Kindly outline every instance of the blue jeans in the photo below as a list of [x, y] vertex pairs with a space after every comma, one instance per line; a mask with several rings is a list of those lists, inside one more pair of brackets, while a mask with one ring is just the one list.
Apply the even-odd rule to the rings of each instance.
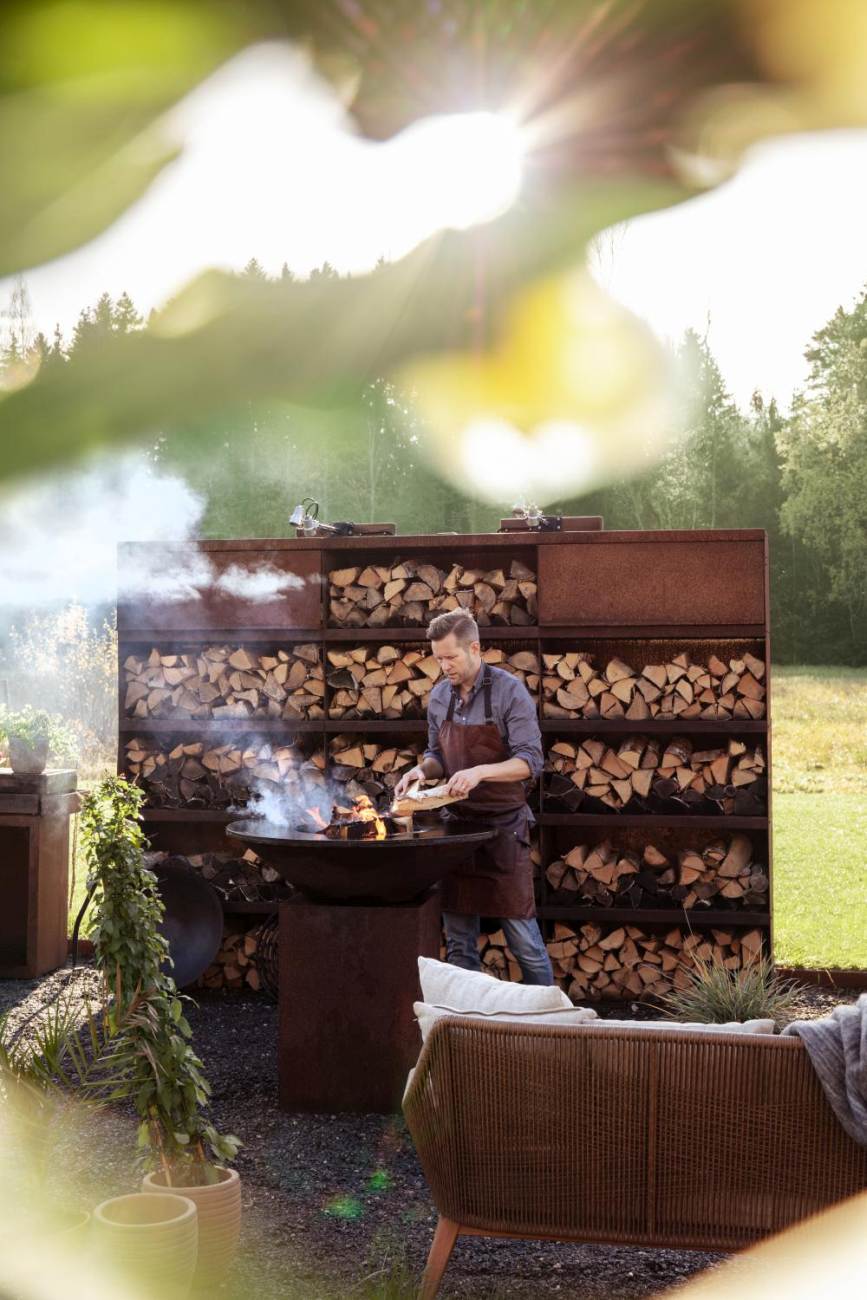
[[[508, 946], [520, 967], [526, 984], [547, 986], [555, 984], [552, 967], [536, 918], [524, 919], [500, 919]], [[465, 969], [478, 971], [482, 969], [477, 943], [480, 927], [480, 916], [443, 912], [443, 920], [446, 937], [447, 959], [450, 963]]]

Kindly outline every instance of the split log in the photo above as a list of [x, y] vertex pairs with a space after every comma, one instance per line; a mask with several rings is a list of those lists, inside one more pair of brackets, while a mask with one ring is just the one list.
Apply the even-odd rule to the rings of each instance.
[[594, 845], [578, 844], [545, 867], [549, 888], [565, 903], [638, 908], [679, 906], [688, 909], [706, 907], [752, 908], [767, 909], [769, 884], [766, 867], [754, 861], [752, 843], [746, 835], [736, 834], [729, 839], [716, 840], [700, 851], [688, 847], [668, 856], [648, 841], [642, 852], [619, 849], [607, 838]]
[[317, 644], [292, 645], [268, 652], [226, 645], [205, 646], [198, 652], [171, 654], [154, 647], [145, 659], [131, 654], [124, 660], [125, 712], [127, 717], [164, 719], [259, 718], [295, 720], [324, 718], [325, 675]]
[[725, 745], [695, 750], [689, 737], [675, 737], [663, 742], [654, 737], [631, 736], [610, 746], [598, 736], [580, 740], [557, 739], [549, 748], [546, 763], [545, 798], [575, 812], [586, 800], [595, 800], [611, 810], [707, 812], [740, 815], [761, 815], [767, 790], [765, 757], [760, 745], [750, 749], [744, 741], [732, 738]]
[[765, 663], [748, 653], [725, 663], [712, 654], [707, 664], [695, 663], [685, 651], [666, 663], [648, 664], [637, 670], [616, 656], [601, 667], [595, 667], [593, 654], [583, 652], [543, 654], [543, 715], [547, 717], [622, 718], [639, 721], [649, 718], [759, 719], [765, 717]]
[[332, 570], [329, 574], [329, 621], [331, 626], [352, 627], [423, 626], [439, 613], [461, 608], [467, 609], [482, 626], [526, 626], [535, 624], [537, 617], [536, 575], [519, 561], [513, 560], [507, 569], [471, 569], [453, 563], [448, 571], [426, 562], [406, 559], [389, 565], [371, 565], [363, 570], [357, 567]]

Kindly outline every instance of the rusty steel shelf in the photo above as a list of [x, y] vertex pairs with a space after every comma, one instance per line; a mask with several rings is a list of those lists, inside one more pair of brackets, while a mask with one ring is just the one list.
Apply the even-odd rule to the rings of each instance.
[[[454, 561], [471, 568], [501, 566], [511, 557], [525, 561], [537, 574], [539, 609], [536, 624], [481, 628], [482, 644], [524, 646], [540, 654], [570, 648], [605, 653], [604, 642], [684, 642], [738, 640], [758, 642], [753, 652], [766, 660], [767, 711], [771, 715], [772, 670], [769, 631], [767, 541], [764, 530], [595, 530], [557, 533], [444, 534], [228, 540], [190, 543], [206, 554], [218, 571], [233, 563], [274, 564], [305, 576], [305, 587], [283, 599], [254, 604], [208, 592], [182, 608], [143, 604], [119, 609], [119, 685], [123, 687], [121, 666], [127, 654], [157, 646], [172, 654], [224, 643], [262, 647], [316, 642], [321, 652], [350, 644], [425, 644], [426, 627], [330, 627], [325, 582], [329, 568], [401, 558], [426, 559], [442, 567]], [[679, 842], [681, 834], [752, 832], [772, 887], [771, 720], [767, 719], [562, 719], [540, 716], [546, 748], [555, 737], [654, 735], [755, 739], [766, 751], [768, 785], [767, 815], [745, 817], [683, 813], [537, 813], [542, 855], [573, 832], [598, 830], [594, 838], [624, 829], [639, 839], [652, 838], [655, 828]], [[427, 730], [425, 718], [226, 719], [142, 720], [120, 717], [119, 764], [130, 735], [230, 737], [257, 733], [265, 740], [325, 742], [335, 734], [420, 737]], [[548, 927], [555, 921], [604, 921], [608, 924], [691, 925], [694, 929], [759, 927], [771, 949], [773, 912], [669, 908], [601, 908], [550, 902], [552, 891], [542, 876], [538, 912]], [[146, 808], [143, 818], [149, 831], [177, 851], [194, 853], [224, 843], [224, 827], [239, 814], [210, 808]], [[224, 912], [255, 918], [273, 913], [274, 904], [224, 903]], [[132, 555], [157, 553], [146, 544], [122, 549]]]
[[187, 731], [204, 735], [261, 731], [265, 733], [314, 733], [323, 731], [323, 720], [304, 720], [296, 722], [285, 719], [262, 718], [192, 719], [188, 717], [177, 721], [166, 719], [143, 719], [139, 720], [126, 718], [118, 725], [121, 734], [168, 734]]
[[633, 828], [661, 826], [670, 827], [690, 827], [696, 829], [764, 830], [769, 828], [769, 819], [765, 816], [760, 817], [726, 816], [656, 813], [623, 815], [619, 814], [565, 814], [548, 812], [537, 815], [537, 821], [541, 826], [614, 827]]
[[569, 720], [546, 718], [541, 719], [541, 730], [546, 734], [561, 731], [574, 734], [601, 733], [634, 735], [649, 734], [716, 734], [734, 735], [738, 732], [764, 734], [769, 730], [767, 719], [757, 720], [728, 720], [694, 719], [682, 720], [657, 717], [643, 720], [615, 719], [577, 719]]
[[662, 924], [686, 924], [694, 928], [766, 927], [770, 920], [770, 911], [730, 911], [722, 909], [644, 908], [618, 907], [596, 907], [592, 905], [561, 905], [555, 903], [538, 906], [537, 911], [541, 920], [577, 920], [588, 922], [627, 924], [644, 924], [654, 922]]
[[[391, 627], [380, 627], [340, 628], [326, 627], [315, 634], [311, 639], [323, 641], [326, 645], [331, 642], [335, 643], [381, 641], [388, 643], [412, 641], [426, 642], [426, 626], [412, 627], [401, 626]], [[480, 635], [483, 641], [494, 640], [536, 640], [540, 634], [540, 628], [536, 625], [530, 626], [492, 626], [480, 628]]]

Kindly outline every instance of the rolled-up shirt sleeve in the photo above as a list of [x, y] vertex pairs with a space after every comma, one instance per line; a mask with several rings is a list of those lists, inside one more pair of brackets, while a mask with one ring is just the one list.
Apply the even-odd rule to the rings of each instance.
[[537, 779], [544, 765], [541, 735], [535, 703], [524, 685], [515, 678], [513, 689], [509, 690], [503, 709], [503, 721], [507, 732], [510, 757], [523, 759], [529, 766], [532, 779]]

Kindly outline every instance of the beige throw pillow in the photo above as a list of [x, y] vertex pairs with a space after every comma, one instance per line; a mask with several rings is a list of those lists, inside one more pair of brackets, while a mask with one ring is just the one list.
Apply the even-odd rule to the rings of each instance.
[[458, 1010], [447, 1006], [416, 1002], [413, 1009], [419, 1024], [423, 1043], [436, 1021], [444, 1017], [458, 1015], [490, 1022], [521, 1024], [541, 1024], [549, 1026], [568, 1026], [573, 1027], [591, 1022], [599, 1023], [596, 1011], [589, 1008], [561, 1007], [545, 1011], [536, 1010], [484, 1011], [465, 1009]]

